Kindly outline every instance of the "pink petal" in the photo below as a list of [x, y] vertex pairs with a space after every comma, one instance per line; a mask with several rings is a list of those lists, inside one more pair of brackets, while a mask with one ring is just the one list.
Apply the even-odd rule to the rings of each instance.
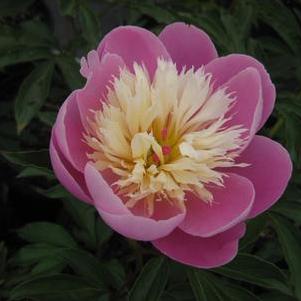
[[93, 119], [94, 115], [93, 111], [102, 109], [101, 102], [104, 101], [107, 95], [108, 89], [112, 84], [114, 77], [119, 75], [121, 69], [125, 66], [123, 61], [120, 56], [113, 54], [107, 54], [100, 60], [96, 51], [91, 51], [88, 55], [88, 66], [84, 66], [84, 71], [87, 76], [87, 80], [86, 84], [82, 89], [78, 91], [77, 97], [77, 101], [79, 109], [82, 122], [85, 127], [88, 126], [88, 118]]
[[212, 268], [221, 266], [231, 261], [236, 256], [238, 249], [238, 241], [245, 233], [245, 224], [239, 224], [234, 227], [224, 232], [209, 238], [203, 238], [187, 234], [178, 228], [172, 232], [169, 236], [162, 238], [152, 242], [154, 246], [167, 256], [175, 260], [185, 264], [200, 268]]
[[79, 90], [76, 90], [67, 98], [61, 107], [58, 114], [56, 122], [54, 126], [54, 130], [58, 145], [64, 156], [72, 165], [76, 169], [81, 172], [83, 171], [84, 167], [88, 160], [87, 156], [86, 154], [91, 151], [87, 144], [83, 142], [83, 137], [84, 129], [82, 125], [76, 99]]
[[165, 27], [159, 36], [160, 39], [164, 44], [170, 55], [172, 59], [177, 65], [179, 72], [185, 65], [187, 70], [193, 67], [196, 69], [200, 68], [201, 66], [209, 63], [209, 62], [217, 57], [217, 52], [215, 48], [213, 43], [208, 35], [203, 31], [195, 26], [186, 24], [181, 22], [176, 22]]
[[113, 53], [121, 56], [129, 69], [133, 71], [133, 63], [136, 62], [140, 64], [144, 64], [152, 77], [157, 67], [157, 60], [159, 57], [167, 60], [171, 59], [164, 45], [154, 34], [147, 30], [136, 26], [122, 26], [124, 27], [119, 27], [113, 30], [106, 35], [98, 47], [97, 51], [101, 57], [107, 53]]
[[56, 176], [65, 188], [76, 197], [81, 200], [86, 202], [92, 204], [93, 202], [90, 197], [86, 187], [85, 181], [82, 173], [79, 172], [71, 166], [71, 164], [65, 159], [63, 155], [60, 151], [56, 139], [55, 135], [53, 130], [50, 145], [50, 155], [52, 166]]
[[245, 147], [255, 134], [260, 122], [262, 114], [262, 92], [260, 76], [257, 70], [252, 67], [248, 67], [233, 77], [227, 82], [223, 85], [227, 88], [227, 93], [232, 93], [236, 98], [235, 103], [227, 114], [227, 117], [231, 117], [231, 119], [227, 124], [228, 126], [233, 125], [241, 125], [249, 131], [243, 134], [244, 137], [248, 137], [248, 142], [243, 146]]
[[228, 174], [228, 177], [224, 177], [224, 187], [220, 187], [216, 186], [208, 189], [213, 193], [214, 200], [212, 204], [206, 203], [191, 193], [187, 196], [186, 209], [187, 211], [185, 219], [179, 227], [185, 232], [195, 236], [206, 237], [210, 237], [229, 229], [246, 219], [252, 207], [255, 195], [254, 187], [248, 179], [235, 174]]
[[231, 168], [230, 170], [251, 180], [254, 186], [256, 194], [253, 207], [249, 215], [250, 218], [254, 217], [271, 207], [281, 196], [285, 190], [292, 173], [292, 163], [289, 155], [285, 148], [284, 148], [278, 143], [268, 138], [261, 136], [255, 136], [253, 140], [248, 147], [241, 155], [237, 161], [251, 164], [250, 166], [243, 168]]
[[181, 223], [185, 216], [185, 212], [179, 212], [175, 215], [169, 215], [166, 219], [158, 220], [142, 216], [135, 215], [124, 205], [122, 201], [114, 192], [102, 176], [99, 171], [96, 170], [92, 164], [87, 164], [85, 171], [85, 178], [90, 193], [94, 201], [94, 205], [105, 222], [119, 233], [127, 237], [134, 239], [146, 241], [157, 239], [166, 236], [175, 229], [179, 223]]
[[263, 109], [262, 116], [258, 130], [261, 128], [268, 118], [272, 111], [274, 106], [276, 94], [275, 87], [272, 82], [269, 75], [264, 67], [260, 62], [253, 58], [249, 56], [241, 54], [232, 54], [227, 56], [218, 58], [210, 62], [206, 67], [206, 71], [212, 74], [217, 87], [218, 86], [222, 85], [226, 82], [239, 72], [246, 68], [251, 67], [256, 68], [260, 75], [261, 79], [263, 99]]

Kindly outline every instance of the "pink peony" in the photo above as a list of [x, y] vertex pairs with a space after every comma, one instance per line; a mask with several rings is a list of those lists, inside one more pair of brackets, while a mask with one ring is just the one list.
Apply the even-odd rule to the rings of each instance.
[[158, 37], [143, 28], [128, 26], [116, 28], [104, 37], [97, 49], [88, 53], [87, 59], [82, 58], [80, 72], [87, 80], [85, 87], [71, 93], [60, 109], [52, 133], [50, 145], [51, 161], [57, 177], [66, 188], [79, 199], [95, 206], [103, 220], [116, 231], [129, 238], [152, 242], [153, 246], [174, 260], [197, 267], [210, 268], [222, 265], [233, 259], [237, 252], [239, 239], [245, 234], [245, 221], [256, 216], [271, 207], [284, 192], [292, 171], [291, 160], [286, 150], [279, 144], [266, 137], [256, 135], [271, 113], [275, 102], [275, 88], [262, 64], [250, 56], [237, 54], [220, 57], [208, 35], [198, 28], [181, 23], [175, 23], [166, 27]]

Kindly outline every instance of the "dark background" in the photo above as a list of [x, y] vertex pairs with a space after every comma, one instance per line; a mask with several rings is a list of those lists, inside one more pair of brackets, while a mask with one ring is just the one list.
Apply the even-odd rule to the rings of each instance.
[[[301, 300], [301, 243], [300, 226], [301, 222], [300, 155], [301, 123], [301, 1], [259, 0], [230, 0], [226, 1], [200, 0], [125, 1], [45, 0], [0, 0], [0, 230], [0, 300], [93, 301], [123, 300], [136, 301], [226, 301], [277, 300], [282, 301]], [[139, 243], [124, 238], [113, 232], [104, 225], [93, 209], [72, 198], [57, 182], [51, 170], [48, 155], [48, 147], [51, 127], [59, 107], [71, 91], [83, 85], [83, 80], [79, 74], [79, 59], [90, 50], [95, 48], [103, 36], [115, 26], [132, 24], [144, 27], [158, 33], [165, 25], [175, 21], [184, 21], [204, 29], [212, 38], [220, 55], [237, 52], [252, 55], [264, 63], [277, 88], [277, 102], [273, 114], [262, 131], [263, 134], [281, 142], [290, 152], [294, 165], [294, 174], [286, 193], [269, 212], [249, 222], [247, 234], [241, 242], [239, 255], [234, 261], [224, 267], [208, 271], [189, 268], [162, 257], [148, 243]]]

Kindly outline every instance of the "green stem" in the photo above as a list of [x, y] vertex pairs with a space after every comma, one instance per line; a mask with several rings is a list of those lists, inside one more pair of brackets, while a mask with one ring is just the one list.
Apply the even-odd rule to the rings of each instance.
[[142, 269], [143, 265], [143, 260], [142, 249], [138, 242], [134, 240], [128, 239], [128, 243], [130, 247], [133, 251], [136, 257], [136, 267], [137, 271], [140, 271]]

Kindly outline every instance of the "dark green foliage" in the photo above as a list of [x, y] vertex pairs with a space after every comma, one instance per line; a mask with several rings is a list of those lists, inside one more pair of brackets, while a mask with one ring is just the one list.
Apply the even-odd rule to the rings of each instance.
[[[297, 0], [156, 0], [105, 0], [101, 1], [83, 0], [54, 0], [49, 1], [27, 0], [0, 0], [0, 151], [1, 161], [0, 208], [0, 300], [73, 301], [268, 301], [288, 301], [301, 300], [301, 187], [301, 155], [301, 3]], [[263, 134], [281, 142], [290, 152], [294, 165], [294, 174], [286, 193], [270, 212], [248, 222], [247, 233], [241, 241], [239, 255], [228, 265], [210, 271], [193, 269], [174, 262], [159, 254], [149, 243], [140, 243], [121, 237], [104, 224], [94, 208], [76, 200], [59, 185], [50, 167], [48, 151], [50, 133], [59, 107], [71, 91], [84, 86], [84, 80], [79, 73], [79, 59], [96, 46], [101, 39], [113, 27], [126, 24], [139, 25], [158, 33], [165, 25], [175, 21], [183, 21], [201, 27], [211, 36], [221, 55], [237, 52], [252, 55], [264, 63], [277, 88], [277, 100], [275, 110], [262, 131]]]

